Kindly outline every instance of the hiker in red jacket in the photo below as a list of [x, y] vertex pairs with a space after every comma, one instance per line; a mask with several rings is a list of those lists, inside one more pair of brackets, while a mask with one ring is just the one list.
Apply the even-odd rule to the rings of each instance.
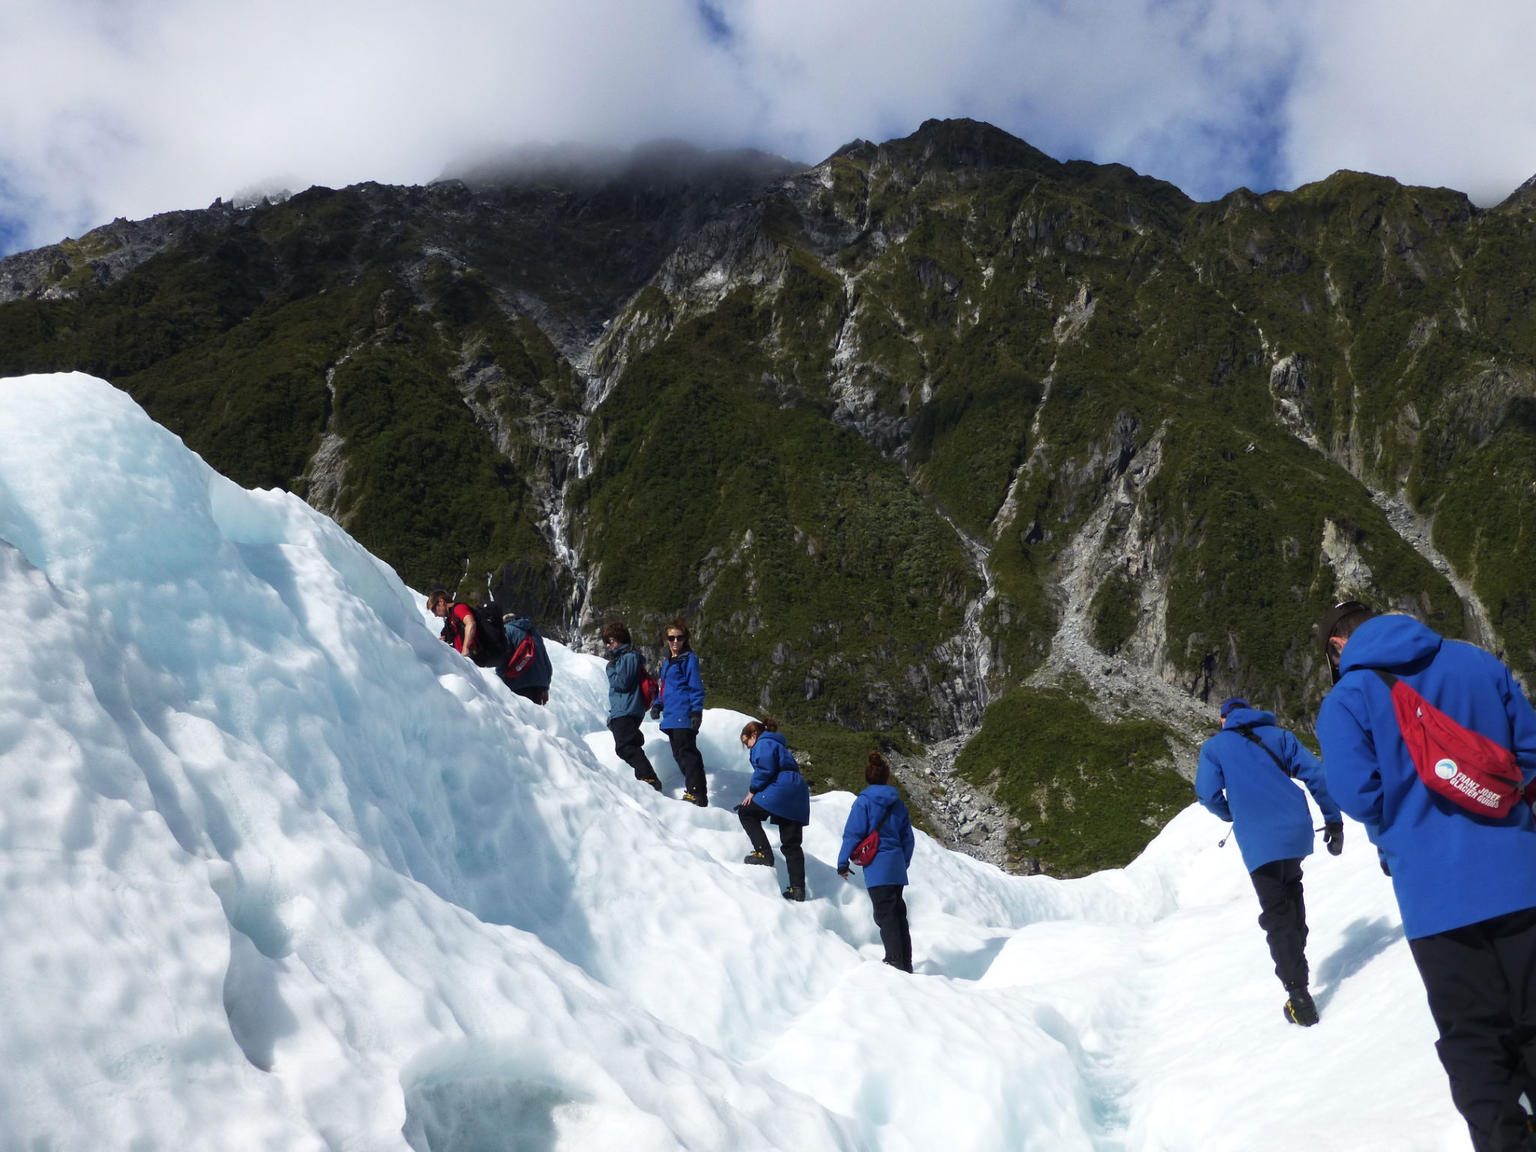
[[441, 638], [461, 654], [468, 656], [474, 650], [477, 639], [477, 624], [473, 609], [467, 605], [453, 601], [445, 589], [438, 587], [429, 592], [427, 607], [434, 616], [444, 620]]

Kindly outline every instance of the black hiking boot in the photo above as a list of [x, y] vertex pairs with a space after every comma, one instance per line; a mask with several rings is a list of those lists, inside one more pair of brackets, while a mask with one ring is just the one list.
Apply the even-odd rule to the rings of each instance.
[[1289, 989], [1290, 996], [1284, 1007], [1284, 1016], [1290, 1022], [1306, 1028], [1319, 1023], [1319, 1013], [1311, 996], [1303, 985]]
[[806, 893], [804, 887], [798, 886], [789, 886], [784, 889], [782, 895], [785, 900], [797, 902], [804, 902], [806, 899]]
[[707, 797], [697, 795], [690, 791], [685, 791], [681, 797], [683, 801], [688, 802], [700, 807], [708, 807], [708, 802]]
[[641, 776], [636, 778], [642, 782], [649, 785], [656, 791], [660, 792], [664, 791], [662, 783], [654, 773], [648, 776]]
[[743, 863], [751, 865], [760, 865], [772, 867], [775, 861], [772, 853], [765, 853], [754, 850], [743, 858]]

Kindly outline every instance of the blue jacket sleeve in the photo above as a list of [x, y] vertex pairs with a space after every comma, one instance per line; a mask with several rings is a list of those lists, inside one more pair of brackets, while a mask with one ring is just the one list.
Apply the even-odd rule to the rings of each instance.
[[623, 692], [632, 692], [638, 687], [640, 659], [637, 653], [632, 650], [623, 653], [613, 664], [610, 671], [610, 680], [616, 691]]
[[1351, 690], [1337, 685], [1324, 701], [1318, 717], [1317, 732], [1323, 751], [1323, 773], [1329, 794], [1341, 810], [1372, 829], [1380, 827], [1382, 814], [1382, 785], [1374, 747], [1370, 738], [1348, 706], [1361, 703]]
[[1505, 696], [1506, 713], [1509, 717], [1511, 736], [1511, 748], [1522, 771], [1523, 783], [1529, 785], [1536, 776], [1536, 711], [1506, 666], [1503, 672], [1503, 688]]
[[1293, 733], [1281, 730], [1282, 740], [1286, 757], [1293, 768], [1293, 775], [1302, 780], [1314, 798], [1326, 823], [1342, 823], [1342, 817], [1339, 807], [1329, 794], [1321, 761], [1296, 739]]
[[915, 851], [915, 837], [909, 816], [903, 805], [900, 835], [900, 845], [906, 862], [909, 866]]
[[687, 663], [684, 682], [685, 694], [689, 703], [688, 714], [699, 713], [704, 709], [705, 692], [702, 682], [699, 659], [696, 654], [689, 653], [693, 657]]
[[777, 743], [759, 740], [749, 752], [749, 760], [753, 769], [748, 791], [755, 796], [770, 785], [777, 773]]
[[861, 794], [854, 801], [845, 825], [837, 865], [838, 871], [845, 871], [849, 866], [849, 858], [853, 850], [870, 830], [868, 801]]
[[1223, 820], [1231, 822], [1232, 817], [1225, 795], [1225, 784], [1223, 770], [1209, 751], [1210, 740], [1201, 748], [1195, 784], [1198, 800], [1203, 806]]

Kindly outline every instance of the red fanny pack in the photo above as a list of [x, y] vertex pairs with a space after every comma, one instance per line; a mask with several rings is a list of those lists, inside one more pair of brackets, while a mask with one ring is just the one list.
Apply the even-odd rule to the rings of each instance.
[[861, 867], [867, 866], [874, 858], [878, 851], [879, 845], [879, 835], [878, 830], [873, 830], [851, 851], [849, 858], [850, 862]]
[[882, 814], [875, 826], [856, 846], [849, 855], [850, 862], [861, 867], [865, 867], [872, 862], [878, 852], [880, 843], [879, 830], [895, 805], [894, 800]]
[[519, 675], [526, 670], [533, 661], [536, 655], [536, 645], [532, 634], [524, 637], [512, 653], [506, 665], [507, 671], [514, 676]]
[[1422, 782], [1431, 790], [1469, 812], [1500, 819], [1509, 812], [1522, 792], [1522, 772], [1512, 752], [1501, 744], [1463, 726], [1426, 700], [1420, 693], [1400, 679], [1378, 669], [1372, 669], [1389, 687], [1400, 732]]

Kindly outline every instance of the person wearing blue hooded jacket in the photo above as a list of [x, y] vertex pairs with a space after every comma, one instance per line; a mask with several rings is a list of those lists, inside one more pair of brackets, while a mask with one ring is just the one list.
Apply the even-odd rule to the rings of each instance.
[[863, 867], [866, 887], [871, 900], [873, 914], [885, 951], [885, 963], [908, 973], [912, 972], [912, 947], [903, 890], [908, 882], [908, 868], [916, 848], [910, 818], [897, 790], [889, 784], [889, 765], [877, 750], [870, 750], [864, 774], [868, 785], [855, 800], [845, 824], [837, 868], [838, 874], [846, 880], [850, 874], [850, 856], [861, 841], [874, 831], [879, 833], [876, 855]]
[[762, 824], [769, 819], [779, 827], [780, 843], [787, 867], [789, 884], [782, 892], [784, 899], [803, 902], [806, 898], [804, 853], [802, 846], [803, 832], [810, 819], [809, 788], [775, 721], [770, 717], [749, 721], [741, 731], [741, 743], [747, 750], [753, 771], [747, 796], [735, 809], [754, 850], [744, 858], [744, 863], [772, 867], [775, 859]]
[[1326, 787], [1320, 761], [1288, 731], [1278, 726], [1273, 713], [1252, 708], [1245, 699], [1232, 696], [1221, 704], [1222, 730], [1202, 744], [1195, 783], [1200, 804], [1231, 824], [1262, 909], [1258, 923], [1265, 932], [1276, 973], [1289, 995], [1283, 1009], [1286, 1019], [1304, 1027], [1316, 1024], [1320, 1016], [1308, 989], [1309, 970], [1304, 952], [1307, 935], [1301, 861], [1314, 850], [1314, 829], [1305, 796], [1293, 781], [1299, 777], [1311, 792], [1323, 815], [1328, 852], [1338, 856], [1343, 846], [1342, 816]]
[[[497, 671], [500, 677], [513, 692], [540, 705], [546, 705], [549, 698], [549, 689], [552, 679], [552, 665], [544, 639], [532, 620], [525, 616], [506, 615], [502, 626], [506, 637], [507, 662]], [[532, 640], [533, 656], [520, 671], [514, 671], [513, 664], [521, 646], [527, 640]]]
[[663, 632], [667, 655], [659, 672], [660, 695], [651, 710], [651, 719], [659, 719], [661, 729], [668, 737], [674, 758], [684, 777], [685, 790], [681, 799], [703, 807], [708, 806], [708, 785], [702, 756], [697, 747], [696, 735], [702, 723], [705, 694], [700, 673], [699, 659], [690, 646], [690, 632], [681, 618], [670, 621]]
[[643, 657], [631, 646], [631, 636], [624, 622], [612, 621], [605, 625], [600, 634], [607, 651], [608, 708], [609, 712], [608, 726], [614, 738], [616, 755], [632, 768], [636, 779], [660, 792], [662, 785], [643, 749], [644, 741], [641, 724], [645, 711], [645, 701], [641, 692], [641, 682], [645, 673]]
[[1336, 683], [1322, 704], [1317, 724], [1329, 788], [1344, 810], [1363, 823], [1391, 878], [1411, 953], [1419, 970], [1439, 1036], [1437, 1050], [1448, 1077], [1453, 1101], [1466, 1121], [1476, 1150], [1536, 1148], [1519, 1095], [1530, 1090], [1536, 1070], [1536, 827], [1529, 804], [1518, 800], [1503, 818], [1469, 812], [1433, 791], [1419, 777], [1402, 735], [1388, 685], [1375, 671], [1389, 672], [1454, 721], [1511, 751], [1527, 787], [1536, 776], [1536, 712], [1504, 663], [1473, 645], [1446, 639], [1408, 615], [1374, 615], [1366, 605], [1350, 600], [1332, 608], [1317, 628]]

